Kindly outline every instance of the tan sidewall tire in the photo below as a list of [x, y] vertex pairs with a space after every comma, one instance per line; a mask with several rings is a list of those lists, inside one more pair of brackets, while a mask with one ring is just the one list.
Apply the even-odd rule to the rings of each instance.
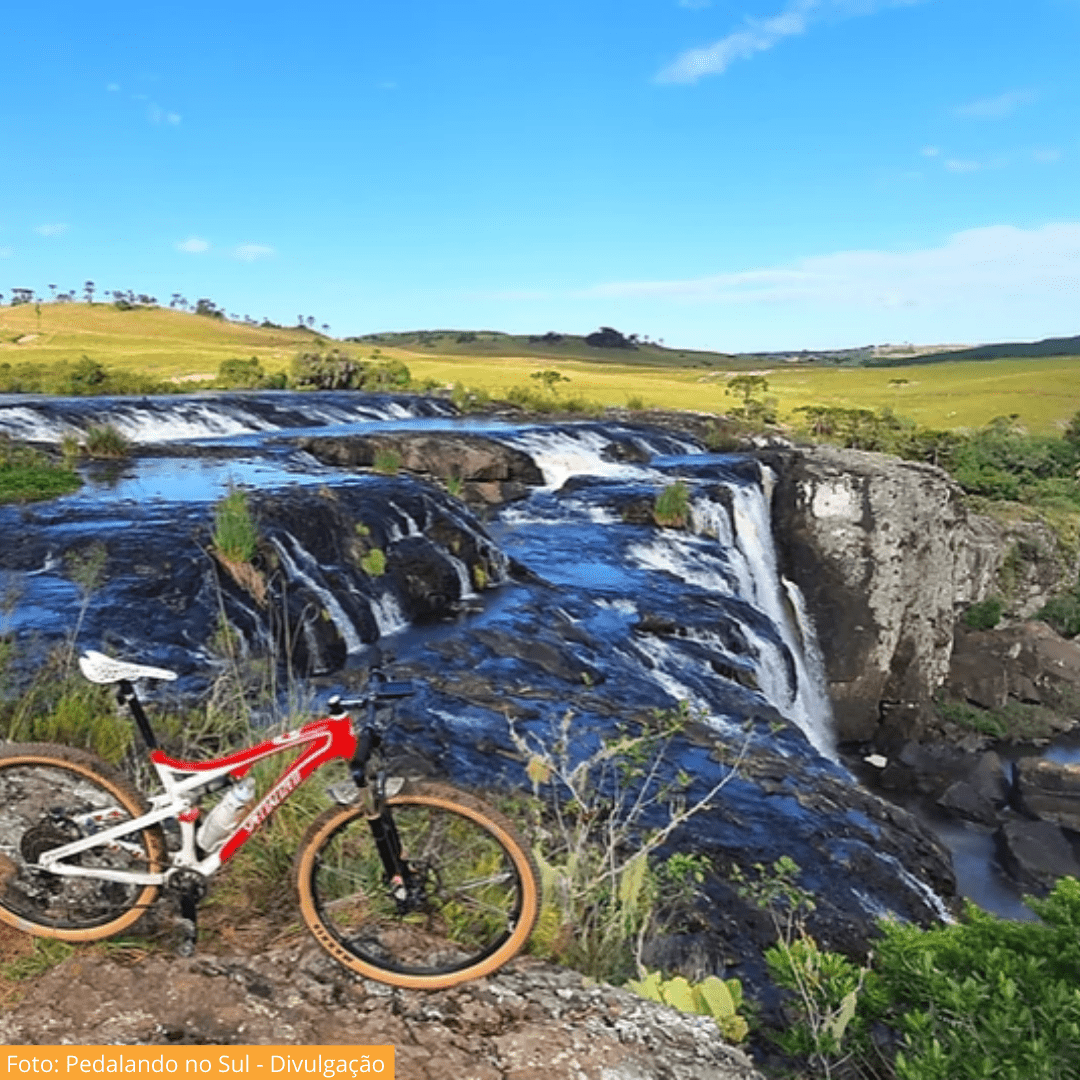
[[311, 888], [311, 878], [315, 857], [329, 835], [348, 821], [364, 816], [357, 807], [334, 808], [321, 815], [307, 831], [295, 861], [294, 874], [303, 918], [319, 944], [339, 962], [364, 977], [408, 989], [442, 989], [485, 976], [498, 969], [521, 950], [534, 928], [541, 902], [538, 871], [532, 858], [510, 821], [503, 815], [472, 795], [446, 785], [422, 783], [410, 785], [401, 793], [387, 800], [390, 805], [424, 805], [442, 808], [463, 815], [483, 826], [505, 849], [512, 859], [522, 883], [522, 909], [514, 932], [494, 953], [473, 966], [445, 974], [409, 976], [370, 965], [346, 950], [320, 921]]
[[[38, 765], [63, 769], [86, 777], [110, 792], [134, 818], [146, 813], [148, 808], [141, 794], [105, 762], [89, 752], [53, 744], [9, 744], [0, 749], [0, 771], [13, 764]], [[60, 928], [34, 923], [8, 910], [0, 900], [0, 921], [32, 935], [72, 942], [88, 942], [110, 937], [134, 924], [156, 898], [160, 890], [158, 885], [148, 885], [143, 888], [130, 909], [114, 920], [89, 928]], [[147, 845], [148, 859], [147, 872], [160, 873], [165, 863], [165, 849], [163, 835], [159, 826], [152, 826], [142, 831]]]

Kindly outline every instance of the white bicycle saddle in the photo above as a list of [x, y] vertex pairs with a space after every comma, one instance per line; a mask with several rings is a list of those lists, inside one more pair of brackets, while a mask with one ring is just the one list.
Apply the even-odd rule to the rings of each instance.
[[99, 684], [110, 684], [126, 680], [131, 681], [141, 678], [147, 678], [163, 680], [176, 680], [178, 674], [166, 669], [135, 664], [117, 660], [98, 652], [89, 650], [79, 657], [79, 665], [85, 677], [92, 682]]

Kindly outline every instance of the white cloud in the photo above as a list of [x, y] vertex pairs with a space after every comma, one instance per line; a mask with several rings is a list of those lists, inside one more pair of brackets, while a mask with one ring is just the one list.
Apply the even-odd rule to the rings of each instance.
[[156, 124], [178, 125], [181, 121], [181, 115], [175, 112], [166, 110], [154, 102], [150, 102], [147, 107], [146, 114], [151, 123]]
[[983, 164], [977, 161], [968, 159], [958, 159], [952, 158], [945, 161], [944, 166], [947, 171], [958, 173], [966, 173], [978, 171], [985, 167]]
[[988, 120], [1003, 119], [1014, 114], [1020, 107], [1033, 103], [1037, 98], [1036, 93], [1029, 89], [1019, 89], [1006, 92], [995, 97], [979, 99], [956, 107], [951, 111], [955, 118]]
[[121, 88], [118, 83], [112, 82], [107, 85], [106, 90], [109, 92], [119, 92]]
[[1042, 164], [1052, 164], [1062, 159], [1062, 151], [1058, 148], [1042, 148], [1033, 151], [1032, 157], [1035, 162]]
[[53, 223], [49, 224], [43, 224], [35, 227], [33, 231], [44, 237], [53, 238], [63, 235], [68, 229], [68, 225], [64, 223]]
[[792, 304], [871, 309], [963, 306], [988, 313], [1005, 304], [1036, 304], [1059, 301], [1069, 305], [1080, 287], [1080, 225], [1080, 221], [1056, 223], [1028, 230], [1002, 224], [956, 232], [942, 246], [908, 251], [855, 250], [802, 258], [789, 264], [685, 280], [604, 283], [575, 294], [575, 299], [662, 300], [713, 305]]
[[678, 0], [678, 6], [685, 9], [698, 10], [704, 9], [712, 6], [712, 0]]
[[252, 243], [246, 243], [240, 245], [235, 248], [233, 254], [236, 259], [246, 262], [251, 262], [270, 257], [275, 254], [275, 249], [267, 245]]
[[920, 154], [925, 157], [935, 157], [940, 154], [940, 150], [938, 147], [929, 145], [924, 147], [920, 150]]
[[924, 0], [789, 0], [787, 6], [778, 14], [765, 18], [744, 17], [743, 26], [710, 45], [686, 50], [657, 74], [656, 81], [666, 83], [692, 83], [705, 76], [721, 74], [733, 63], [770, 49], [786, 38], [804, 34], [812, 23], [829, 19], [840, 19], [873, 14], [882, 9], [920, 3]]
[[14, 250], [9, 247], [0, 247], [0, 259], [11, 258], [14, 254]]
[[191, 237], [175, 244], [177, 251], [194, 254], [198, 254], [207, 251], [210, 247], [209, 242], [197, 237]]

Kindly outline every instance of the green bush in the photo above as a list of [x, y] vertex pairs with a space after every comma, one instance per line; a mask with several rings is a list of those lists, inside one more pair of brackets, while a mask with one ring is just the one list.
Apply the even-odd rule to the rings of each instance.
[[969, 902], [961, 923], [923, 931], [915, 926], [887, 922], [875, 951], [875, 976], [868, 985], [867, 1002], [874, 1015], [900, 1032], [904, 1042], [896, 1054], [895, 1073], [902, 1080], [1071, 1080], [1080, 1076], [1080, 885], [1075, 878], [1061, 878], [1046, 900], [1027, 899], [1042, 922], [1015, 922], [991, 916]]
[[990, 630], [998, 625], [1005, 611], [1006, 605], [1004, 600], [999, 597], [989, 597], [972, 605], [962, 614], [962, 623], [971, 629], [978, 630]]
[[1074, 591], [1053, 598], [1038, 612], [1036, 617], [1048, 623], [1053, 629], [1064, 637], [1073, 638], [1080, 634], [1080, 594]]
[[111, 425], [92, 426], [88, 429], [85, 441], [85, 448], [88, 455], [93, 458], [114, 459], [125, 457], [129, 451], [130, 444], [127, 438]]
[[664, 488], [655, 500], [653, 512], [654, 522], [662, 527], [681, 528], [685, 527], [689, 519], [690, 497], [690, 489], [685, 481], [679, 480]]
[[244, 490], [233, 489], [215, 505], [214, 514], [213, 544], [217, 553], [234, 562], [249, 563], [255, 554], [259, 534]]

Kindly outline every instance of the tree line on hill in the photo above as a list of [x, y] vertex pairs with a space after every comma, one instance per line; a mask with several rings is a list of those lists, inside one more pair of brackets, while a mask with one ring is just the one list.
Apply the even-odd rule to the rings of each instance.
[[[286, 329], [282, 324], [275, 323], [265, 316], [261, 321], [246, 314], [228, 313], [210, 298], [199, 298], [193, 304], [177, 291], [170, 296], [169, 308], [211, 318], [269, 329]], [[82, 300], [88, 304], [100, 303], [108, 304], [121, 311], [161, 306], [156, 296], [129, 290], [99, 290], [94, 281], [87, 279], [82, 288]], [[39, 297], [34, 289], [23, 287], [10, 287], [9, 305], [13, 307], [48, 302], [63, 304], [77, 302], [76, 289], [61, 291], [56, 284], [49, 284], [50, 298]], [[300, 314], [295, 327], [316, 332], [317, 319], [313, 316]], [[329, 333], [331, 327], [325, 322], [319, 327], [324, 335]], [[3, 304], [5, 294], [0, 290], [0, 305]]]

